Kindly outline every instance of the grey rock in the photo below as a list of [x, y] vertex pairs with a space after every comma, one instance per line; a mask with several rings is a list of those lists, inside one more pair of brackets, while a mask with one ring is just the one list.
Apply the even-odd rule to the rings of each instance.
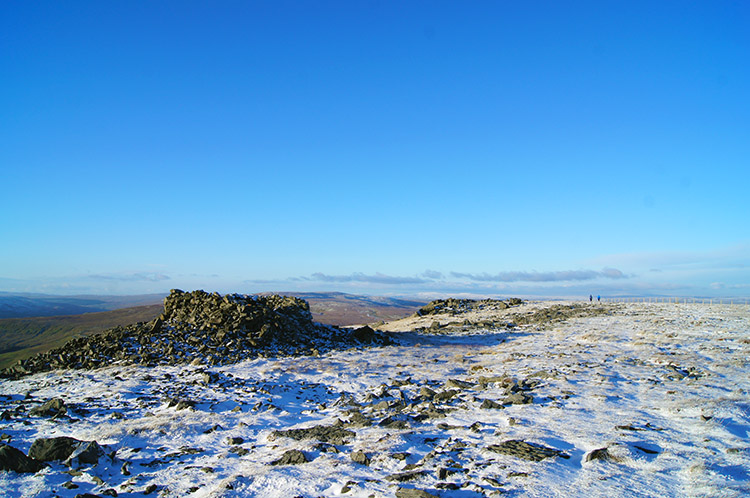
[[12, 471], [20, 473], [34, 473], [40, 470], [44, 467], [44, 464], [32, 458], [28, 457], [21, 451], [11, 446], [4, 444], [0, 445], [0, 470], [8, 471]]
[[42, 416], [51, 417], [63, 415], [67, 412], [67, 409], [64, 401], [60, 398], [54, 398], [49, 400], [42, 405], [31, 409], [29, 413], [33, 416]]
[[372, 425], [372, 421], [364, 415], [358, 410], [351, 410], [350, 413], [348, 422], [346, 422], [346, 426], [357, 427], [367, 427]]
[[426, 471], [422, 470], [416, 470], [394, 474], [389, 475], [385, 477], [386, 480], [392, 482], [405, 482], [409, 481], [414, 480], [426, 474]]
[[33, 442], [29, 451], [29, 457], [45, 462], [50, 461], [63, 461], [69, 458], [80, 445], [85, 442], [72, 438], [64, 437], [42, 438], [38, 439]]
[[278, 459], [270, 463], [275, 466], [281, 465], [293, 465], [305, 463], [309, 461], [305, 455], [301, 451], [294, 449], [287, 451]]
[[281, 430], [274, 431], [271, 435], [271, 440], [280, 437], [285, 437], [297, 440], [303, 440], [312, 439], [337, 445], [341, 445], [345, 444], [356, 436], [354, 432], [340, 427], [332, 426], [315, 426], [310, 428]]
[[353, 452], [351, 455], [351, 460], [356, 463], [364, 465], [369, 465], [371, 460], [370, 459], [365, 453], [361, 451], [356, 451], [358, 452]]
[[438, 393], [433, 397], [433, 401], [446, 401], [451, 399], [460, 393], [458, 392], [460, 391], [453, 389], [449, 390], [445, 390]]
[[94, 465], [98, 463], [99, 459], [105, 455], [105, 453], [101, 446], [95, 441], [89, 442], [82, 442], [74, 451], [66, 461], [66, 464], [76, 467], [82, 464], [89, 464]]
[[598, 460], [605, 461], [613, 461], [613, 458], [606, 447], [605, 448], [601, 448], [593, 450], [584, 456], [584, 461], [587, 462]]
[[403, 488], [399, 487], [396, 492], [396, 498], [439, 498], [438, 496], [423, 490], [412, 488]]
[[493, 400], [485, 399], [480, 406], [481, 409], [504, 409], [505, 407], [501, 404], [494, 401]]
[[511, 394], [504, 398], [503, 404], [508, 405], [531, 404], [533, 401], [533, 396], [525, 393], [519, 392]]
[[371, 327], [367, 326], [363, 326], [352, 331], [353, 337], [357, 340], [364, 343], [370, 343], [376, 339], [377, 335], [375, 331]]
[[174, 407], [177, 411], [187, 409], [193, 409], [196, 403], [192, 400], [184, 399], [175, 399], [169, 398], [167, 404], [169, 408]]
[[436, 300], [429, 303], [416, 312], [416, 316], [437, 315], [445, 315], [456, 316], [474, 310], [500, 310], [508, 308], [511, 302], [521, 302], [516, 298], [512, 298], [507, 302], [490, 299], [479, 300], [450, 298], [442, 300]]
[[491, 445], [487, 447], [488, 450], [499, 453], [514, 456], [523, 459], [533, 461], [540, 461], [552, 457], [561, 457], [566, 459], [571, 457], [562, 451], [537, 444], [529, 443], [519, 440], [508, 440], [496, 445]]
[[456, 379], [449, 379], [445, 384], [445, 388], [448, 389], [454, 388], [461, 389], [469, 389], [475, 386], [474, 384]]
[[378, 425], [386, 428], [400, 430], [409, 428], [409, 423], [404, 420], [399, 420], [392, 416], [388, 416], [380, 422]]

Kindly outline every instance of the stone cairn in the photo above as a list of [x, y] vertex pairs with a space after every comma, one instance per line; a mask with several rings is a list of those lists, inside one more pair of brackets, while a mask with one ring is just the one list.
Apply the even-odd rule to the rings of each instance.
[[519, 305], [523, 302], [520, 298], [510, 298], [506, 301], [491, 299], [476, 300], [470, 299], [465, 299], [450, 298], [446, 299], [434, 300], [418, 310], [414, 316], [422, 316], [442, 314], [454, 315], [458, 315], [475, 310], [500, 310]]
[[250, 296], [237, 294], [223, 295], [203, 291], [185, 292], [174, 289], [164, 300], [164, 314], [152, 321], [116, 327], [92, 336], [73, 339], [61, 347], [20, 361], [15, 365], [0, 371], [0, 377], [15, 378], [34, 373], [58, 369], [92, 369], [116, 364], [171, 365], [191, 363], [209, 365], [228, 364], [259, 356], [316, 354], [327, 350], [365, 345], [391, 343], [388, 337], [365, 326], [355, 330], [343, 329], [314, 322], [307, 302], [298, 298], [278, 295]]

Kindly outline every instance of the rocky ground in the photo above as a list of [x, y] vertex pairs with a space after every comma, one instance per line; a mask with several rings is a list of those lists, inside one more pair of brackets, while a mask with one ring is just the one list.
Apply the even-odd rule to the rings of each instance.
[[[750, 349], [750, 310], [743, 306], [684, 304], [596, 304], [447, 300], [430, 303], [414, 316], [377, 327], [386, 333], [359, 329], [366, 342], [351, 339], [353, 331], [333, 330], [321, 335], [330, 347], [316, 349], [313, 341], [297, 351], [264, 350], [232, 363], [190, 360], [190, 354], [170, 362], [151, 357], [149, 365], [127, 359], [98, 369], [59, 369], [3, 380], [0, 395], [0, 467], [16, 469], [0, 473], [0, 496], [101, 496], [282, 497], [353, 496], [357, 497], [602, 496], [744, 496], [750, 493], [750, 379], [747, 375]], [[163, 317], [161, 332], [191, 324], [185, 303]], [[277, 330], [273, 336], [287, 346], [294, 341]], [[202, 360], [215, 353], [191, 349]], [[207, 320], [193, 319], [194, 334]], [[251, 340], [259, 326], [247, 326]]]

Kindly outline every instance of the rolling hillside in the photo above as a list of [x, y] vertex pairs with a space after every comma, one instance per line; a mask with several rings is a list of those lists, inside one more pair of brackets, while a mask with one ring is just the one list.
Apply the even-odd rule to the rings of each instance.
[[34, 354], [50, 350], [63, 344], [73, 337], [91, 335], [116, 326], [151, 320], [159, 315], [163, 309], [163, 305], [148, 305], [126, 308], [110, 311], [65, 316], [12, 318], [0, 319], [0, 368], [11, 365], [19, 359], [28, 357]]

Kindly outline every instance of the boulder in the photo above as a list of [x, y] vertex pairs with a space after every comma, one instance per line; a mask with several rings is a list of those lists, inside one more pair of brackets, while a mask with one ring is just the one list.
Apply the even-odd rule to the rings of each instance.
[[42, 405], [31, 409], [29, 413], [33, 416], [51, 417], [63, 415], [67, 412], [67, 409], [64, 401], [60, 398], [54, 398], [49, 400]]
[[356, 451], [351, 454], [351, 460], [354, 462], [359, 464], [368, 466], [370, 463], [370, 459], [366, 454], [365, 452], [361, 451]]
[[34, 473], [40, 470], [44, 467], [44, 464], [32, 458], [28, 457], [21, 451], [11, 446], [4, 444], [0, 444], [0, 470], [7, 471], [12, 471], [20, 473]]
[[38, 439], [33, 442], [29, 451], [29, 457], [45, 462], [52, 461], [63, 461], [69, 458], [80, 445], [85, 442], [69, 437], [62, 437], [42, 438]]
[[412, 488], [405, 488], [399, 487], [395, 494], [397, 498], [440, 498], [436, 495], [420, 489]]
[[78, 467], [84, 465], [96, 465], [101, 457], [105, 456], [105, 453], [101, 446], [95, 441], [88, 442], [82, 442], [74, 451], [66, 461], [66, 464], [72, 467]]
[[309, 461], [305, 455], [299, 450], [293, 449], [287, 451], [278, 459], [270, 463], [276, 467], [278, 465], [293, 465], [305, 463]]
[[312, 439], [336, 445], [341, 445], [345, 444], [356, 436], [354, 432], [340, 427], [332, 426], [315, 426], [310, 428], [281, 430], [274, 431], [271, 435], [271, 440], [280, 437], [287, 437], [296, 440], [303, 440]]
[[561, 457], [567, 459], [571, 457], [557, 449], [546, 447], [542, 445], [531, 443], [527, 443], [520, 440], [508, 440], [499, 444], [487, 446], [487, 449], [494, 452], [514, 456], [523, 459], [537, 462], [552, 457]]
[[375, 339], [376, 335], [375, 331], [367, 325], [356, 329], [352, 331], [352, 335], [359, 341], [365, 343], [370, 343]]

